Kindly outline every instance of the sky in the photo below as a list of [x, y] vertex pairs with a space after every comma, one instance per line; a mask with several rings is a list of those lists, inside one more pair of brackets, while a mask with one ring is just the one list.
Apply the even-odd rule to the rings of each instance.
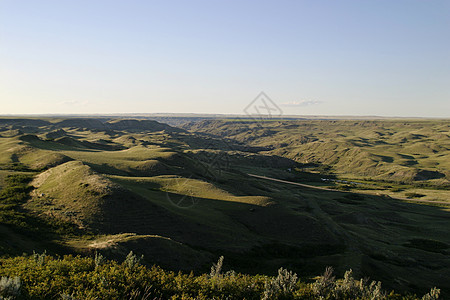
[[123, 0], [32, 1], [0, 0], [0, 114], [97, 114], [120, 113], [198, 113], [243, 114], [245, 110], [262, 91], [266, 94], [284, 115], [348, 115], [361, 116], [450, 117], [450, 1], [446, 0], [338, 0], [280, 0], [276, 1], [254, 0], [157, 1]]

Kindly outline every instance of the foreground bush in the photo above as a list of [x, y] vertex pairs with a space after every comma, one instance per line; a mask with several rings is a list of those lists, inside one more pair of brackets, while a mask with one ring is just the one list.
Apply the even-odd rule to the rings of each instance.
[[351, 275], [351, 271], [347, 272], [344, 279], [336, 280], [329, 269], [313, 283], [303, 283], [299, 281], [296, 274], [281, 268], [276, 277], [245, 275], [233, 272], [222, 273], [221, 269], [223, 261], [223, 257], [213, 266], [211, 274], [197, 276], [167, 271], [155, 266], [150, 268], [140, 265], [138, 257], [131, 252], [123, 263], [107, 260], [97, 254], [95, 258], [64, 256], [61, 260], [44, 254], [0, 259], [0, 299], [162, 299], [373, 299], [438, 299], [440, 290], [434, 289], [422, 298], [411, 296], [401, 296], [393, 293], [387, 294], [381, 289], [381, 284], [354, 280]]

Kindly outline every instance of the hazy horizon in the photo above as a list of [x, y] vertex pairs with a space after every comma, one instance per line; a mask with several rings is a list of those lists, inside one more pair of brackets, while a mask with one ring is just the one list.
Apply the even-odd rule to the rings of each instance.
[[199, 1], [186, 2], [140, 1], [85, 1], [69, 2], [47, 1], [6, 1], [0, 1], [0, 115], [78, 115], [176, 113], [241, 115], [262, 90], [277, 105], [282, 116], [349, 116], [450, 118], [450, 2], [442, 1], [316, 1], [233, 1], [221, 2]]
[[242, 114], [200, 113], [170, 113], [166, 112], [156, 113], [135, 113], [129, 112], [131, 113], [44, 113], [0, 114], [0, 117], [12, 118], [16, 117], [33, 118], [40, 118], [38, 117], [51, 118], [65, 117], [69, 118], [98, 117], [112, 118], [116, 117], [121, 118], [150, 118], [154, 117], [167, 118], [209, 118], [213, 119], [228, 118], [252, 119], [260, 117], [267, 120], [274, 119], [308, 119], [315, 120], [313, 119], [346, 120], [381, 120], [385, 119], [400, 120], [408, 120], [412, 119], [427, 120], [450, 120], [450, 117], [431, 117], [409, 116], [391, 116], [369, 115], [303, 115], [299, 114], [293, 115], [284, 115], [273, 117], [268, 117], [264, 115], [259, 116]]

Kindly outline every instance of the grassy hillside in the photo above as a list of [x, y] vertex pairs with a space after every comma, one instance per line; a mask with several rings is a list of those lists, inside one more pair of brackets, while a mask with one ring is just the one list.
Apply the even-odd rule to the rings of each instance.
[[358, 191], [358, 185], [367, 184], [360, 187], [366, 190], [372, 190], [393, 196], [407, 198], [409, 193], [423, 194], [423, 200], [447, 201], [450, 195], [447, 191], [450, 187], [450, 121], [430, 120], [417, 121], [399, 120], [354, 121], [348, 120], [333, 121], [329, 120], [279, 121], [257, 122], [243, 121], [212, 120], [188, 124], [183, 127], [194, 132], [230, 139], [260, 149], [259, 153], [286, 157], [302, 165], [296, 171], [302, 171], [320, 173], [322, 177], [355, 182], [348, 187]]
[[[202, 272], [207, 271], [215, 258], [224, 255], [230, 267], [240, 272], [255, 274], [275, 274], [280, 267], [287, 267], [306, 279], [318, 274], [328, 266], [333, 266], [340, 275], [351, 268], [358, 277], [366, 276], [386, 282], [386, 288], [423, 293], [433, 286], [440, 287], [444, 295], [449, 292], [450, 248], [448, 208], [420, 204], [387, 197], [388, 192], [398, 195], [412, 193], [412, 198], [428, 199], [433, 194], [444, 199], [448, 182], [448, 141], [433, 132], [448, 136], [448, 122], [401, 124], [397, 122], [374, 121], [357, 124], [346, 121], [273, 122], [261, 126], [249, 122], [209, 121], [189, 126], [197, 134], [152, 121], [92, 119], [0, 120], [0, 186], [5, 193], [1, 201], [4, 218], [0, 227], [1, 251], [3, 255], [27, 253], [45, 249], [52, 253], [93, 255], [96, 251], [110, 258], [121, 258], [131, 250], [144, 256], [146, 264], [158, 264], [169, 269]], [[321, 190], [306, 186], [298, 186], [251, 177], [247, 173], [311, 183], [316, 186], [333, 186], [335, 190]], [[30, 180], [17, 183], [12, 178], [24, 173]], [[14, 200], [8, 191], [22, 191], [20, 199]], [[419, 145], [430, 150], [428, 154], [417, 154]], [[411, 155], [418, 164], [400, 164], [411, 159]], [[402, 180], [397, 179], [400, 171], [406, 174]], [[400, 143], [404, 137], [416, 141]], [[405, 135], [407, 131], [415, 136]]]

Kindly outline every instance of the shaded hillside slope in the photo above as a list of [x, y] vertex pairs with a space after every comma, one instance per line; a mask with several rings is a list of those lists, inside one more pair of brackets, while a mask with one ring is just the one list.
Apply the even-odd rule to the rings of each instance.
[[[384, 160], [383, 168], [396, 166], [396, 142], [390, 141], [394, 150], [367, 137], [374, 131], [370, 122], [364, 126], [365, 147], [355, 137], [361, 129], [353, 123], [346, 123], [347, 129], [359, 131], [343, 137], [341, 131], [331, 132], [332, 122], [322, 129], [319, 122], [308, 125], [309, 135], [301, 123], [282, 122], [269, 128], [257, 126], [244, 129], [240, 123], [210, 123], [207, 132], [220, 135], [231, 127], [230, 139], [173, 129], [157, 124], [150, 129], [130, 128], [135, 122], [125, 122], [121, 130], [87, 128], [88, 124], [58, 128], [53, 125], [62, 121], [49, 119], [45, 126], [13, 128], [7, 124], [0, 133], [0, 167], [4, 177], [21, 171], [34, 177], [31, 199], [13, 206], [2, 202], [2, 207], [9, 212], [65, 225], [51, 232], [52, 243], [61, 247], [51, 249], [57, 253], [92, 253], [99, 251], [111, 257], [119, 257], [130, 250], [145, 255], [148, 264], [157, 263], [173, 269], [204, 271], [219, 255], [224, 255], [232, 268], [242, 272], [273, 274], [283, 265], [306, 277], [317, 274], [330, 264], [340, 273], [350, 268], [357, 274], [390, 283], [389, 288], [424, 292], [435, 285], [448, 291], [450, 238], [447, 231], [450, 226], [449, 209], [408, 203], [382, 196], [296, 187], [249, 177], [244, 171], [250, 169], [269, 174], [286, 174], [296, 176], [296, 170], [304, 167], [302, 147], [311, 147], [309, 154], [331, 160], [342, 154], [327, 149], [341, 149], [343, 143], [353, 143], [352, 152], [342, 155], [342, 162], [330, 163], [328, 169], [337, 172], [358, 168], [354, 165], [348, 166], [350, 158], [362, 160], [367, 167], [376, 155]], [[437, 152], [417, 160], [417, 164], [404, 168], [421, 169], [413, 176], [431, 176], [426, 171], [443, 173], [447, 162], [439, 159], [447, 147], [444, 141], [440, 146], [426, 145]], [[15, 249], [25, 242], [16, 227], [7, 225], [0, 228], [3, 233], [1, 239], [16, 237]], [[29, 237], [28, 248], [42, 246], [36, 238]], [[78, 229], [69, 233], [65, 232], [67, 222]], [[437, 168], [426, 167], [432, 158], [439, 164]], [[392, 137], [406, 131], [392, 127]], [[443, 178], [429, 179], [436, 184], [447, 179]], [[321, 175], [304, 172], [304, 178]], [[324, 148], [314, 148], [316, 144], [329, 144]], [[400, 152], [402, 159], [409, 159], [406, 152]], [[318, 167], [327, 167], [321, 159]], [[442, 132], [447, 127], [437, 124]], [[382, 145], [388, 148], [379, 154]], [[386, 176], [375, 172], [373, 176]], [[96, 120], [103, 124], [110, 121]]]
[[229, 121], [214, 120], [188, 124], [183, 127], [195, 132], [230, 138], [248, 145], [265, 148], [264, 153], [273, 154], [286, 157], [303, 164], [318, 164], [329, 167], [331, 172], [350, 176], [369, 177], [376, 179], [399, 181], [430, 181], [440, 185], [450, 185], [450, 121], [323, 121], [269, 121], [265, 122]]

